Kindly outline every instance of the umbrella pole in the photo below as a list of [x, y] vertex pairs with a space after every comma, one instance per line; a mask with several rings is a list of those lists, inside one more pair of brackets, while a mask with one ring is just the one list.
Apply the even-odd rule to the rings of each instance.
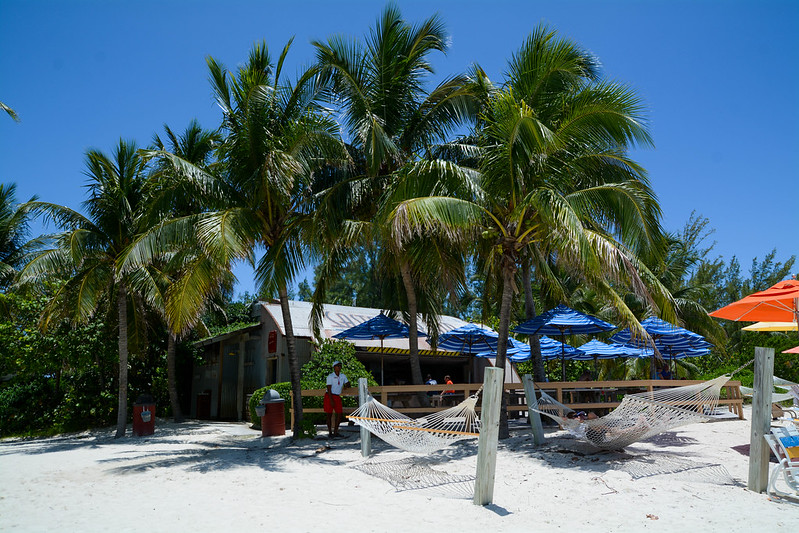
[[381, 359], [381, 386], [384, 386], [384, 364], [383, 343], [383, 337], [380, 337], [381, 343], [380, 351]]
[[565, 334], [561, 334], [562, 346], [562, 381], [565, 382], [566, 380], [565, 359]]

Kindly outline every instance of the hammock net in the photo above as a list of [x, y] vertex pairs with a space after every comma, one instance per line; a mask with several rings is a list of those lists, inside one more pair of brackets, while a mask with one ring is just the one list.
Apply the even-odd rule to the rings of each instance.
[[[772, 392], [772, 403], [778, 403], [790, 400], [794, 400], [794, 403], [797, 403], [797, 396], [789, 390], [794, 386], [798, 385], [790, 381], [774, 376], [773, 378], [774, 388], [775, 388], [789, 392]], [[754, 393], [754, 389], [745, 386], [741, 386], [740, 389], [743, 395], [747, 397], [752, 397]]]
[[626, 395], [618, 407], [605, 416], [593, 419], [570, 418], [569, 414], [575, 412], [542, 391], [536, 411], [551, 418], [568, 431], [579, 438], [583, 439], [602, 449], [620, 449], [630, 444], [683, 425], [707, 421], [713, 418], [707, 414], [714, 412], [718, 404], [721, 389], [730, 377], [725, 375], [710, 381], [698, 384]]
[[479, 437], [479, 419], [475, 410], [478, 397], [474, 395], [455, 406], [417, 419], [411, 418], [382, 404], [372, 397], [355, 411], [348, 418], [389, 444], [400, 449], [414, 453], [426, 454], [434, 452], [460, 440]]

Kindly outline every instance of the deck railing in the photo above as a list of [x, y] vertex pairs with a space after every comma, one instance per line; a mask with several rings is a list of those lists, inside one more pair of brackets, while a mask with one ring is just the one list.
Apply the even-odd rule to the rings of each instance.
[[[658, 389], [704, 383], [696, 380], [636, 380], [632, 381], [592, 381], [535, 383], [536, 389], [542, 390], [562, 403], [575, 410], [591, 410], [603, 415], [618, 406], [624, 395]], [[443, 410], [478, 391], [482, 384], [475, 384], [378, 386], [369, 388], [370, 394], [380, 402], [400, 412], [411, 416]], [[728, 381], [722, 389], [719, 405], [743, 419], [743, 398], [741, 394], [739, 381]], [[510, 418], [526, 417], [527, 407], [523, 384], [505, 384], [508, 400], [507, 410]], [[324, 397], [325, 389], [302, 390], [302, 397]], [[322, 407], [307, 407], [303, 405], [303, 413], [324, 413]], [[342, 396], [358, 396], [357, 385], [343, 391]], [[444, 391], [455, 391], [450, 395], [443, 396], [443, 405], [433, 405]], [[294, 424], [293, 395], [289, 407], [291, 428]], [[351, 413], [356, 408], [344, 407], [345, 414]], [[427, 397], [432, 405], [423, 405]]]

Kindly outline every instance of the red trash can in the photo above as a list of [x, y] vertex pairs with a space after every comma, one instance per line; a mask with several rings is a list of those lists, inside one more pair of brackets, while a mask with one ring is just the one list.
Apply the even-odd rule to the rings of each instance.
[[133, 406], [133, 430], [132, 432], [134, 436], [145, 436], [154, 434], [155, 418], [155, 410], [156, 406], [152, 397], [148, 395], [140, 395], [137, 399]]
[[260, 402], [264, 409], [261, 419], [262, 436], [280, 436], [285, 435], [285, 424], [284, 399], [280, 397], [277, 391], [269, 389]]

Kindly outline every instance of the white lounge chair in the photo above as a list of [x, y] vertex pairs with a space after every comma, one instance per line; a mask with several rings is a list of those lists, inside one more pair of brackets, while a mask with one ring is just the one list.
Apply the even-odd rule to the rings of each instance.
[[[768, 443], [778, 462], [774, 467], [769, 478], [767, 493], [773, 500], [785, 502], [799, 505], [799, 430], [791, 426], [786, 428], [780, 427], [772, 428], [771, 433], [765, 436]], [[788, 492], [777, 489], [776, 484], [781, 476], [789, 490]]]

